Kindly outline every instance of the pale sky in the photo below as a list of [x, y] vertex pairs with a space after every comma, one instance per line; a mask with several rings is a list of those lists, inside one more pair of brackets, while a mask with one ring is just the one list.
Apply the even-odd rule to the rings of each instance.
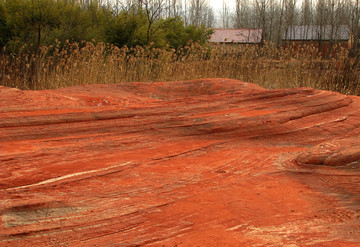
[[224, 1], [220, 0], [208, 0], [210, 5], [210, 6], [214, 8], [214, 10], [220, 10], [222, 7], [222, 2]]
[[[207, 0], [209, 4], [213, 9], [215, 13], [216, 16], [219, 16], [219, 14], [223, 7], [223, 1], [226, 1], [229, 8], [229, 12], [234, 12], [235, 10], [235, 6], [236, 0]], [[110, 2], [114, 3], [117, 1], [115, 0], [110, 0]], [[106, 2], [108, 0], [103, 0], [103, 2]], [[187, 0], [188, 2], [190, 1], [188, 0]]]
[[[215, 12], [218, 11], [222, 10], [223, 4], [223, 2], [224, 0], [208, 0], [211, 7], [213, 7]], [[225, 0], [226, 1], [229, 8], [230, 12], [233, 12], [235, 7], [235, 0]]]
[[216, 22], [215, 26], [217, 27], [221, 27], [221, 14], [223, 7], [223, 1], [226, 1], [228, 8], [229, 13], [233, 13], [235, 10], [235, 6], [236, 0], [207, 0], [210, 6], [213, 8], [216, 20], [215, 22]]

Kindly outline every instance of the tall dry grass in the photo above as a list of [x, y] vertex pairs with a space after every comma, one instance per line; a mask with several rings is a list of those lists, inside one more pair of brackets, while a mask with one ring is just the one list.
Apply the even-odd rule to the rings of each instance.
[[134, 81], [167, 81], [222, 77], [237, 79], [254, 83], [269, 89], [297, 87], [312, 87], [319, 89], [332, 90], [347, 94], [360, 95], [359, 85], [360, 81], [359, 57], [351, 57], [348, 50], [339, 47], [335, 47], [336, 52], [327, 59], [323, 59], [315, 47], [310, 46], [279, 48], [266, 44], [262, 46], [215, 46], [210, 49], [193, 43], [179, 50], [151, 48], [153, 47], [120, 48], [102, 43], [95, 44], [91, 42], [83, 43], [69, 43], [61, 44], [57, 42], [55, 46], [42, 47], [38, 53], [31, 53], [31, 48], [24, 46], [15, 54], [9, 54], [4, 49], [0, 55], [0, 84], [2, 85], [24, 89], [49, 89], [84, 84], [123, 83]]

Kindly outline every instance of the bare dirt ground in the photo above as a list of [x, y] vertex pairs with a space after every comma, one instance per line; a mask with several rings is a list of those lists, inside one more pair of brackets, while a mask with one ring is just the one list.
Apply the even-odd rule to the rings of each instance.
[[120, 85], [87, 85], [48, 91], [24, 91], [0, 86], [0, 246], [248, 246], [360, 246], [360, 98], [306, 88], [279, 90], [267, 90], [249, 83], [224, 79], [205, 79], [196, 81], [149, 83], [131, 83]]

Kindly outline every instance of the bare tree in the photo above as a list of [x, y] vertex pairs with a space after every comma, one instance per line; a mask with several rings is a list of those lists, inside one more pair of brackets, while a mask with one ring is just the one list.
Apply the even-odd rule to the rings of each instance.
[[255, 18], [254, 11], [250, 4], [250, 0], [236, 0], [235, 5], [235, 12], [233, 16], [233, 27], [236, 28], [252, 28], [256, 27], [255, 23], [254, 22]]
[[236, 0], [235, 10], [234, 23], [234, 27], [237, 28], [242, 28], [244, 24], [242, 19], [244, 15], [244, 4], [245, 0], [243, 1], [240, 0]]
[[189, 13], [189, 7], [188, 0], [183, 0], [183, 4], [181, 10], [181, 15], [183, 19], [185, 26], [189, 25], [190, 16]]
[[266, 11], [268, 7], [269, 1], [267, 0], [256, 0], [254, 1], [254, 5], [256, 20], [256, 27], [262, 29], [262, 41], [264, 41], [268, 39], [267, 31], [266, 26], [267, 19], [267, 15]]
[[181, 5], [181, 1], [177, 0], [166, 0], [165, 3], [166, 3], [165, 6], [164, 10], [165, 14], [164, 17], [168, 18], [171, 17], [176, 17], [180, 15]]
[[154, 27], [154, 23], [162, 17], [162, 12], [166, 6], [164, 3], [165, 0], [140, 0], [141, 3], [144, 10], [145, 11], [148, 22], [147, 31], [147, 40], [148, 44], [151, 41], [152, 37], [161, 27], [161, 25], [157, 25], [157, 27]]
[[351, 16], [351, 8], [348, 3], [350, 1], [346, 0], [337, 0], [338, 2], [338, 6], [336, 10], [335, 16], [336, 18], [336, 22], [341, 25], [346, 25], [351, 26], [349, 22], [349, 16]]
[[303, 0], [301, 14], [301, 24], [309, 26], [309, 25], [313, 24], [313, 5], [312, 0]]
[[279, 12], [278, 4], [276, 0], [269, 0], [269, 4], [268, 8], [266, 12], [267, 12], [268, 19], [266, 27], [267, 31], [268, 35], [267, 33], [268, 40], [273, 42], [277, 42], [277, 36], [278, 38], [277, 31], [277, 26], [279, 25], [278, 21], [279, 22], [278, 12]]
[[241, 19], [242, 15], [241, 9], [242, 11], [241, 5], [242, 1], [238, 0], [236, 0], [235, 10], [234, 21], [234, 27], [236, 28], [240, 28], [242, 27], [242, 23]]
[[320, 51], [323, 51], [323, 40], [325, 37], [325, 30], [327, 19], [326, 21], [327, 17], [326, 12], [327, 12], [326, 8], [326, 4], [325, 0], [318, 0], [317, 4], [316, 5], [316, 11], [315, 22], [317, 26], [318, 24], [318, 38], [317, 36], [318, 42], [318, 47]]
[[189, 13], [190, 11], [190, 24], [194, 25], [198, 25], [205, 24], [204, 22], [203, 24], [203, 15], [205, 15], [205, 11], [207, 6], [207, 4], [206, 0], [190, 0]]
[[133, 8], [136, 7], [138, 8], [142, 6], [142, 4], [141, 0], [110, 0], [112, 7], [116, 14], [121, 13], [119, 12], [123, 10], [126, 11], [130, 11], [132, 7]]
[[205, 27], [209, 28], [214, 27], [215, 23], [215, 16], [213, 8], [209, 6], [206, 6], [205, 9], [204, 13], [205, 13], [204, 19], [203, 24], [204, 22]]
[[356, 0], [353, 2], [350, 1], [349, 5], [351, 6], [351, 16], [350, 25], [353, 38], [353, 49], [356, 51], [358, 51], [359, 41], [359, 27], [360, 9], [360, 1], [358, 0]]
[[220, 14], [222, 22], [222, 27], [225, 28], [229, 28], [230, 24], [230, 17], [228, 4], [227, 0], [223, 0], [223, 2], [222, 9]]
[[[284, 21], [283, 20], [285, 4], [285, 0], [281, 0], [279, 12], [279, 21], [277, 31], [277, 36], [276, 43], [277, 45], [281, 45], [282, 41], [283, 29], [283, 25]], [[285, 30], [285, 34], [287, 31], [288, 30]]]
[[338, 29], [339, 28], [339, 24], [336, 19], [336, 14], [338, 6], [339, 1], [335, 0], [327, 0], [328, 12], [329, 30], [327, 36], [328, 34], [329, 42], [329, 53], [331, 54], [333, 47], [334, 43], [336, 42]]
[[[291, 29], [293, 29], [293, 26], [296, 25], [296, 17], [297, 13], [296, 6], [296, 0], [285, 0], [285, 7], [284, 20], [285, 30]], [[291, 38], [291, 33], [290, 36]]]
[[88, 6], [90, 5], [91, 0], [79, 0], [79, 2], [83, 9], [84, 9]]

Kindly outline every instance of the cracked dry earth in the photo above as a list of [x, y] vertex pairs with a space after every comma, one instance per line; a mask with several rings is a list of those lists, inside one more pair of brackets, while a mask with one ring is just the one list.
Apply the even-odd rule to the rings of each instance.
[[280, 90], [268, 90], [249, 83], [225, 79], [205, 79], [196, 81], [149, 83], [131, 83], [119, 85], [84, 85], [55, 90], [29, 91], [0, 87], [0, 246], [260, 246], [360, 246], [360, 98], [332, 92], [303, 88]]

